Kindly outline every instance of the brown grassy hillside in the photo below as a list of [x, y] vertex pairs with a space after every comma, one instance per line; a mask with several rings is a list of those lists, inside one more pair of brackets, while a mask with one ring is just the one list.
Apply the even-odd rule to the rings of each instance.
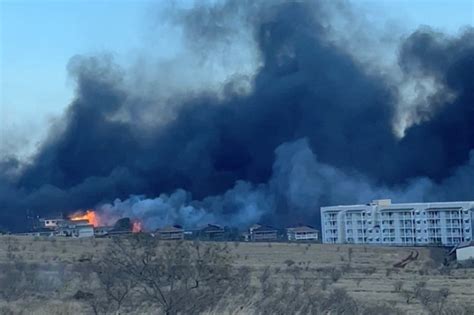
[[[464, 314], [474, 307], [474, 269], [457, 269], [442, 266], [444, 249], [335, 245], [272, 243], [226, 243], [226, 247], [233, 258], [232, 264], [237, 268], [243, 268], [249, 274], [251, 285], [242, 289], [249, 293], [238, 292], [222, 301], [213, 313], [226, 313], [242, 314], [262, 312], [257, 306], [267, 308], [270, 313], [277, 313], [289, 305], [278, 305], [284, 298], [275, 298], [285, 292], [285, 298], [293, 294], [295, 302], [305, 292], [316, 292], [304, 296], [316, 299], [341, 287], [361, 305], [388, 306], [410, 314], [429, 313], [423, 304], [434, 305], [443, 299], [443, 305], [451, 305], [451, 314]], [[93, 314], [88, 304], [74, 297], [78, 291], [85, 292], [97, 281], [89, 268], [94, 262], [99, 261], [111, 241], [107, 239], [45, 239], [25, 237], [0, 236], [0, 280], [4, 293], [0, 301], [0, 314]], [[414, 257], [403, 267], [393, 267], [408, 257]], [[136, 313], [152, 313], [151, 309], [136, 308]]]

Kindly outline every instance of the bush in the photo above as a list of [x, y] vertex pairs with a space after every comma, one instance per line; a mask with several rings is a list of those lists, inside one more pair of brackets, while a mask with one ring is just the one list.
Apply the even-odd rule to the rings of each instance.
[[395, 292], [401, 292], [402, 289], [404, 284], [403, 281], [396, 281], [394, 284], [394, 288]]
[[466, 260], [462, 261], [458, 261], [458, 268], [474, 268], [474, 258], [473, 258]]
[[26, 263], [19, 261], [12, 262], [14, 263], [5, 264], [0, 267], [0, 297], [9, 302], [19, 300], [27, 296], [36, 295], [46, 295], [62, 288], [64, 284], [65, 276], [64, 269], [60, 266], [49, 266], [41, 268], [36, 264]]
[[[199, 313], [211, 309], [221, 299], [237, 278], [231, 267], [231, 258], [228, 247], [212, 244], [201, 244], [197, 242], [161, 242], [156, 239], [137, 234], [128, 238], [115, 238], [103, 258], [96, 263], [92, 264], [100, 284], [100, 289], [93, 292], [94, 298], [88, 301], [94, 312], [99, 311], [97, 306], [107, 304], [107, 311], [119, 312], [126, 311], [132, 301], [141, 304], [153, 305], [159, 309], [165, 314], [190, 313]], [[236, 274], [242, 277], [248, 270], [242, 269]]]
[[336, 282], [341, 278], [342, 274], [342, 273], [339, 269], [335, 268], [333, 268], [330, 273], [331, 280], [334, 282]]
[[288, 266], [286, 267], [290, 267], [295, 264], [295, 261], [291, 260], [292, 259], [288, 259], [283, 262]]
[[355, 315], [359, 313], [359, 307], [354, 299], [348, 295], [346, 290], [341, 288], [335, 288], [331, 293], [324, 301], [322, 304], [322, 310], [324, 314], [341, 314], [350, 315], [354, 314]]

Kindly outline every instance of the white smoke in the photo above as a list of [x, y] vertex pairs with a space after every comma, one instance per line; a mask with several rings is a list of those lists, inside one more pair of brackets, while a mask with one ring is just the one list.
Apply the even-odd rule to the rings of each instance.
[[[207, 213], [204, 209], [190, 205], [191, 201], [191, 197], [189, 193], [181, 189], [179, 189], [171, 195], [161, 194], [159, 197], [148, 199], [143, 196], [132, 196], [128, 199], [123, 201], [117, 198], [112, 204], [105, 204], [100, 207], [101, 216], [108, 218], [112, 218], [129, 217], [133, 219], [140, 219], [143, 225], [146, 230], [152, 230], [162, 226], [183, 223], [192, 226], [201, 222], [212, 222], [214, 219], [212, 213]], [[181, 222], [184, 218], [185, 222]]]
[[404, 42], [409, 35], [413, 33], [413, 26], [407, 26], [399, 15], [384, 11], [383, 15], [379, 14], [383, 7], [379, 7], [373, 3], [367, 4], [352, 2], [350, 6], [345, 6], [338, 2], [323, 2], [319, 8], [325, 13], [318, 17], [326, 27], [326, 36], [328, 41], [352, 57], [365, 72], [383, 78], [393, 91], [396, 101], [394, 105], [395, 113], [392, 123], [393, 132], [397, 137], [402, 138], [410, 127], [431, 119], [433, 113], [442, 105], [454, 100], [456, 96], [446, 85], [433, 75], [410, 70], [410, 74], [399, 65], [400, 43]]
[[263, 214], [268, 212], [271, 203], [263, 192], [248, 182], [238, 181], [235, 186], [223, 195], [208, 197], [201, 201], [193, 201], [190, 193], [182, 189], [177, 190], [171, 194], [162, 194], [155, 198], [145, 198], [145, 196], [133, 196], [125, 200], [116, 199], [112, 204], [103, 204], [98, 209], [102, 217], [109, 218], [108, 224], [112, 224], [117, 218], [126, 217], [141, 220], [144, 230], [151, 231], [163, 226], [179, 224], [189, 227], [199, 227], [209, 223], [238, 226], [244, 226], [252, 222], [258, 221]]

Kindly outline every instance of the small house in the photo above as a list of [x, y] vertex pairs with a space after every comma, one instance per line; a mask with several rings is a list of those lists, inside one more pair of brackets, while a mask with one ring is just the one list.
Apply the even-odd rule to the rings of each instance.
[[300, 226], [291, 227], [287, 228], [287, 239], [290, 241], [318, 241], [319, 237], [319, 231], [308, 225], [298, 225]]
[[217, 241], [224, 240], [225, 229], [221, 226], [212, 224], [208, 224], [206, 227], [202, 228], [199, 232], [200, 238], [203, 240]]
[[174, 225], [172, 226], [167, 226], [157, 230], [155, 233], [155, 236], [160, 239], [165, 240], [180, 240], [184, 239], [184, 229], [179, 225]]
[[278, 236], [278, 231], [277, 229], [270, 226], [257, 224], [257, 225], [252, 226], [249, 230], [249, 234], [251, 242], [252, 241], [273, 241], [277, 240]]

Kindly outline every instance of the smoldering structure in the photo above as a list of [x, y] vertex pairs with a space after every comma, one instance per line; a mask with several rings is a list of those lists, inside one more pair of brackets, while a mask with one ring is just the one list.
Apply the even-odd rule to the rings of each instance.
[[263, 221], [273, 224], [305, 222], [319, 224], [319, 206], [331, 204], [352, 203], [384, 197], [400, 201], [460, 200], [474, 198], [474, 76], [474, 28], [468, 27], [454, 38], [423, 27], [399, 42], [397, 67], [404, 77], [416, 82], [428, 79], [442, 87], [423, 98], [429, 106], [418, 106], [416, 94], [424, 91], [414, 90], [413, 104], [403, 105], [411, 109], [406, 117], [410, 121], [400, 138], [394, 131], [400, 96], [394, 80], [367, 67], [341, 45], [332, 41], [327, 6], [348, 10], [343, 3], [315, 3], [311, 1], [280, 1], [274, 2], [229, 1], [208, 6], [202, 5], [177, 14], [188, 41], [207, 58], [213, 58], [213, 47], [238, 41], [234, 31], [243, 28], [250, 34], [258, 62], [253, 76], [231, 76], [221, 86], [219, 92], [179, 93], [168, 99], [173, 113], [164, 119], [156, 109], [167, 105], [154, 94], [133, 95], [127, 85], [126, 73], [108, 57], [74, 57], [68, 68], [77, 81], [76, 97], [67, 109], [61, 122], [51, 127], [50, 135], [30, 160], [25, 164], [12, 157], [2, 160], [0, 167], [0, 223], [12, 228], [21, 224], [27, 210], [34, 210], [44, 215], [52, 211], [71, 211], [93, 208], [103, 211], [116, 211], [125, 216], [138, 217], [151, 228], [168, 224], [196, 225], [210, 222], [233, 225], [243, 225]]

